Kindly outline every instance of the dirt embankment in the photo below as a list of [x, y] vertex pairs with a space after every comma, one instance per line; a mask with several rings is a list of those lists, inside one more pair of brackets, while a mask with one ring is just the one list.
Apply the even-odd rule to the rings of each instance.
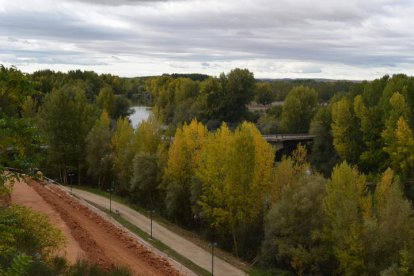
[[80, 245], [71, 233], [71, 229], [67, 225], [61, 218], [58, 212], [53, 209], [41, 196], [37, 194], [35, 190], [24, 182], [22, 181], [16, 181], [12, 190], [11, 199], [12, 203], [29, 207], [36, 211], [44, 214], [48, 216], [51, 221], [56, 227], [60, 229], [67, 239], [67, 243], [65, 248], [62, 251], [58, 252], [58, 255], [63, 256], [71, 263], [75, 263], [77, 259], [85, 259], [85, 253], [82, 249]]
[[43, 199], [49, 205], [59, 214], [61, 218], [69, 228], [72, 235], [78, 243], [85, 254], [85, 258], [91, 262], [95, 263], [104, 268], [109, 269], [115, 266], [128, 266], [135, 275], [180, 275], [166, 259], [157, 255], [145, 246], [140, 243], [126, 231], [122, 230], [107, 220], [103, 218], [84, 205], [61, 190], [51, 185], [47, 187], [35, 181], [32, 180], [28, 182]]

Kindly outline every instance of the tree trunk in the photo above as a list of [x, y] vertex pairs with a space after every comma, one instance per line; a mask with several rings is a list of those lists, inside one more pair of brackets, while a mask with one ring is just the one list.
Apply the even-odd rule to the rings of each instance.
[[65, 164], [63, 167], [63, 183], [64, 185], [68, 184], [67, 179], [67, 169]]
[[78, 186], [82, 185], [81, 184], [81, 171], [80, 160], [78, 160]]
[[237, 258], [238, 256], [239, 258], [238, 250], [238, 246], [236, 236], [234, 225], [232, 227], [232, 232], [233, 242], [234, 252]]
[[60, 182], [63, 183], [63, 179], [62, 168], [63, 167], [59, 166], [59, 172]]

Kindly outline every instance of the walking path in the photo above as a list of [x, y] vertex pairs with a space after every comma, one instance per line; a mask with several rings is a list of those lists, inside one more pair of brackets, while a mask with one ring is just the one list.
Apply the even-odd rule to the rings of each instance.
[[[211, 253], [206, 251], [200, 247], [171, 231], [154, 221], [153, 222], [153, 237], [157, 239], [194, 263], [210, 272], [211, 270]], [[125, 205], [112, 201], [112, 209], [118, 211], [122, 216], [124, 218], [142, 230], [148, 233], [150, 232], [150, 219]], [[214, 258], [214, 275], [233, 276], [246, 275], [245, 272], [219, 258]], [[109, 208], [109, 203], [107, 198], [85, 191], [73, 188], [73, 194], [81, 198], [104, 208]], [[64, 187], [67, 192], [68, 188]]]

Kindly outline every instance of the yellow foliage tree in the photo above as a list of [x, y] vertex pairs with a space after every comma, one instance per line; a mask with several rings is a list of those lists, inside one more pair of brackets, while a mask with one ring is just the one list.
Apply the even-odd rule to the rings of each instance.
[[285, 189], [290, 187], [296, 183], [299, 179], [303, 175], [308, 172], [310, 165], [306, 160], [307, 156], [306, 148], [299, 144], [298, 148], [292, 153], [292, 157], [283, 157], [280, 163], [275, 167], [273, 179], [270, 191], [270, 202], [273, 203], [280, 199]]
[[243, 227], [253, 222], [263, 209], [264, 201], [270, 190], [274, 155], [273, 148], [262, 137], [260, 133], [252, 123], [243, 123], [233, 134], [224, 123], [215, 134], [210, 135], [205, 147], [202, 148], [201, 160], [197, 175], [202, 184], [202, 192], [199, 202], [203, 215], [210, 223], [212, 227], [222, 232], [230, 232], [233, 237], [234, 252], [238, 255], [238, 246], [240, 241], [237, 236], [239, 226]]
[[190, 212], [196, 201], [197, 191], [194, 186], [193, 179], [196, 169], [199, 165], [200, 161], [200, 151], [206, 140], [208, 132], [206, 127], [201, 123], [194, 120], [189, 124], [177, 129], [174, 139], [168, 152], [168, 159], [164, 177], [166, 192], [166, 199], [167, 211], [172, 215], [184, 223], [188, 223], [192, 216]]
[[342, 98], [342, 99], [332, 105], [332, 121], [331, 128], [332, 126], [333, 144], [335, 149], [340, 157], [348, 162], [355, 164], [359, 160], [361, 143], [358, 123], [355, 116], [352, 101], [346, 98]]
[[141, 122], [139, 126], [136, 130], [134, 136], [135, 134], [134, 147], [134, 152], [137, 153], [147, 154], [149, 155], [157, 153], [158, 148], [161, 143], [161, 126], [155, 116], [151, 116], [145, 121]]
[[[402, 187], [390, 168], [384, 172], [380, 181], [377, 185], [374, 196], [376, 213], [377, 230], [377, 234], [372, 236], [377, 237], [374, 244], [378, 253], [372, 256], [381, 256], [381, 259], [375, 258], [372, 262], [378, 267], [385, 264], [394, 264], [401, 263], [401, 253], [408, 244], [414, 245], [412, 240], [414, 225], [414, 212], [409, 201], [405, 197], [403, 193]], [[410, 256], [414, 257], [413, 252]], [[414, 265], [413, 261], [410, 266]]]
[[371, 218], [371, 202], [370, 197], [366, 196], [366, 178], [358, 172], [356, 168], [352, 168], [345, 162], [334, 168], [331, 179], [326, 186], [327, 194], [323, 203], [323, 208], [329, 222], [325, 230], [325, 238], [331, 243], [335, 255], [339, 262], [339, 273], [346, 275], [361, 275], [365, 268], [365, 261], [364, 232], [363, 220]]
[[411, 128], [408, 124], [406, 120], [401, 116], [398, 120], [394, 133], [393, 138], [384, 149], [390, 156], [391, 162], [392, 167], [403, 176], [412, 175], [414, 167], [414, 141], [413, 132]]

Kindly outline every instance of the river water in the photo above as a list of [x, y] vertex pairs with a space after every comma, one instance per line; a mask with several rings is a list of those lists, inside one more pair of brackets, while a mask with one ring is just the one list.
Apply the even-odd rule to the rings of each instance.
[[132, 124], [133, 128], [136, 128], [140, 123], [141, 122], [145, 120], [149, 117], [151, 113], [151, 109], [150, 107], [142, 106], [134, 106], [130, 108], [134, 111], [129, 117], [129, 118]]

